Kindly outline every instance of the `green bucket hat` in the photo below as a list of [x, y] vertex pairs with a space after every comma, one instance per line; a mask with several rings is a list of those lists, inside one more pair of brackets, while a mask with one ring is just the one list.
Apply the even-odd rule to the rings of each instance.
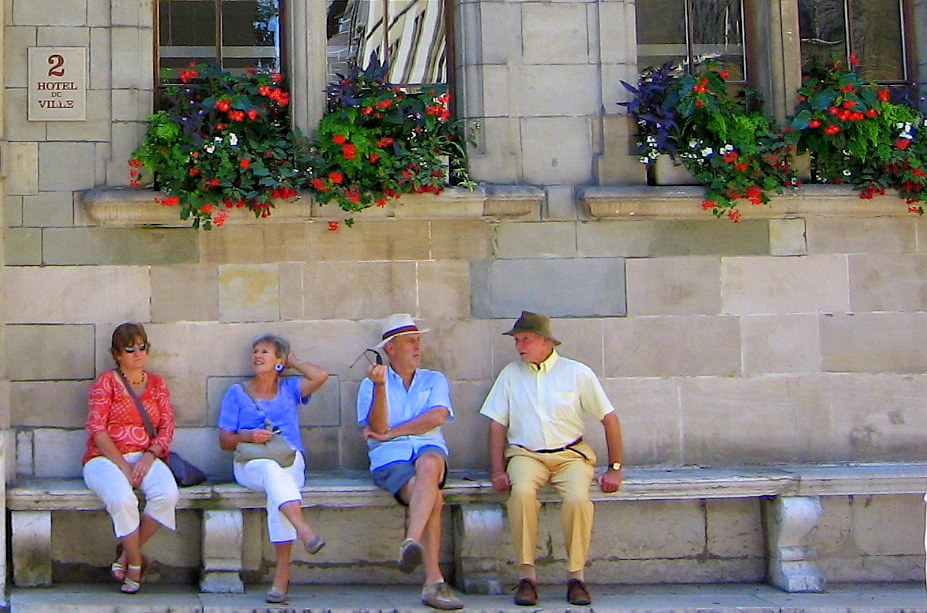
[[562, 343], [554, 337], [550, 330], [550, 320], [547, 316], [527, 311], [522, 311], [521, 315], [515, 323], [512, 329], [502, 334], [511, 336], [518, 332], [532, 332], [542, 336], [551, 340], [556, 347]]

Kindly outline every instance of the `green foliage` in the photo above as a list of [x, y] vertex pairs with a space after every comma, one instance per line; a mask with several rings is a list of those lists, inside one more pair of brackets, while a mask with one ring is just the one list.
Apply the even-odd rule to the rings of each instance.
[[888, 88], [862, 80], [854, 71], [843, 66], [841, 61], [835, 58], [829, 65], [814, 67], [798, 92], [798, 105], [790, 123], [790, 138], [799, 151], [811, 153], [813, 178], [823, 183], [848, 183], [859, 189], [861, 198], [870, 199], [876, 194], [884, 194], [887, 189], [895, 189], [906, 199], [911, 211], [923, 214], [927, 190], [927, 116], [907, 104], [893, 101], [893, 92]]
[[719, 217], [724, 216], [736, 222], [741, 216], [737, 201], [746, 200], [755, 205], [768, 203], [770, 190], [781, 193], [784, 186], [790, 186], [796, 183], [792, 170], [788, 146], [780, 130], [757, 109], [756, 97], [744, 95], [734, 98], [729, 95], [725, 81], [727, 75], [709, 68], [697, 74], [682, 77], [667, 87], [666, 103], [673, 104], [677, 114], [676, 129], [671, 133], [676, 156], [705, 187], [702, 207]]
[[223, 224], [228, 216], [226, 209], [246, 207], [257, 216], [266, 217], [272, 211], [274, 199], [296, 199], [308, 159], [308, 142], [290, 128], [288, 114], [289, 94], [279, 86], [283, 78], [277, 73], [260, 73], [250, 68], [245, 75], [235, 76], [214, 66], [195, 64], [176, 73], [171, 68], [164, 71], [164, 79], [178, 78], [179, 82], [165, 88], [160, 110], [150, 116], [147, 134], [130, 161], [132, 184], [138, 186], [141, 167], [153, 172], [157, 187], [163, 192], [162, 205], [179, 207], [180, 217], [206, 229]]
[[347, 212], [359, 211], [372, 205], [384, 206], [389, 198], [405, 193], [439, 193], [450, 183], [471, 185], [466, 169], [466, 144], [469, 140], [462, 122], [453, 120], [448, 107], [450, 96], [444, 87], [434, 87], [419, 91], [409, 91], [385, 82], [385, 68], [375, 60], [365, 71], [354, 67], [351, 73], [328, 87], [328, 111], [320, 123], [314, 147], [316, 157], [308, 183], [320, 203], [335, 202]]

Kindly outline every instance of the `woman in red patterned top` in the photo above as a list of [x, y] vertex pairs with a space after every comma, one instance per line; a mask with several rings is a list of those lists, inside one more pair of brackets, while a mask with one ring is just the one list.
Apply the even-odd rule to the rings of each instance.
[[[163, 526], [175, 530], [175, 509], [178, 498], [177, 485], [171, 472], [162, 460], [168, 454], [174, 429], [174, 417], [168, 388], [161, 377], [144, 370], [150, 347], [143, 325], [136, 323], [122, 323], [113, 333], [110, 351], [117, 364], [116, 368], [100, 374], [89, 390], [89, 412], [86, 427], [90, 435], [83, 461], [83, 475], [87, 486], [99, 496], [112, 518], [116, 537], [121, 540], [111, 570], [113, 577], [122, 583], [121, 592], [131, 594], [138, 592], [145, 560], [140, 548]], [[149, 437], [137, 407], [127, 388], [127, 384], [131, 386], [143, 405], [156, 432], [155, 438]], [[146, 499], [144, 512], [140, 517], [137, 498], [132, 488], [140, 488]]]

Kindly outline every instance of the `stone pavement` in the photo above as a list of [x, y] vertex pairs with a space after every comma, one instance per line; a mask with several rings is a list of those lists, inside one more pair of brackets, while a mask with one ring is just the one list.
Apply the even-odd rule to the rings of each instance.
[[[927, 601], [923, 583], [912, 584], [881, 584], [833, 585], [825, 594], [788, 594], [763, 584], [670, 585], [646, 586], [589, 586], [595, 603], [590, 607], [571, 607], [564, 602], [564, 586], [541, 586], [539, 607], [516, 607], [509, 596], [465, 596], [466, 611], [492, 613], [560, 612], [669, 613], [927, 613]], [[289, 606], [268, 605], [263, 602], [264, 588], [250, 587], [248, 593], [235, 595], [200, 594], [192, 587], [150, 585], [135, 597], [117, 594], [115, 585], [65, 585], [49, 588], [17, 589], [11, 590], [10, 605], [13, 613], [260, 613], [268, 612], [319, 613], [434, 613], [433, 609], [421, 605], [415, 586], [343, 585], [303, 585], [291, 587]]]

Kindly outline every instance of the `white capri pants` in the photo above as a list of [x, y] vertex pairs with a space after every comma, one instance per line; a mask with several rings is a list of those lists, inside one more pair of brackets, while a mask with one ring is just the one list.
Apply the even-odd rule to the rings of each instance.
[[[140, 520], [138, 500], [127, 478], [115, 463], [102, 455], [88, 461], [83, 467], [83, 477], [86, 484], [103, 502], [112, 519], [116, 536], [120, 539], [139, 529]], [[144, 513], [165, 527], [175, 531], [175, 510], [179, 497], [177, 485], [173, 475], [163, 461], [156, 459], [139, 486], [145, 497], [146, 502]], [[134, 465], [145, 452], [131, 452], [122, 456], [130, 465]]]
[[295, 460], [291, 466], [283, 468], [276, 461], [268, 459], [257, 459], [242, 463], [234, 463], [234, 475], [237, 483], [252, 490], [266, 493], [267, 497], [266, 511], [269, 536], [272, 543], [293, 542], [297, 539], [296, 530], [279, 509], [284, 503], [302, 500], [300, 489], [305, 484], [305, 461], [302, 453], [297, 451]]

